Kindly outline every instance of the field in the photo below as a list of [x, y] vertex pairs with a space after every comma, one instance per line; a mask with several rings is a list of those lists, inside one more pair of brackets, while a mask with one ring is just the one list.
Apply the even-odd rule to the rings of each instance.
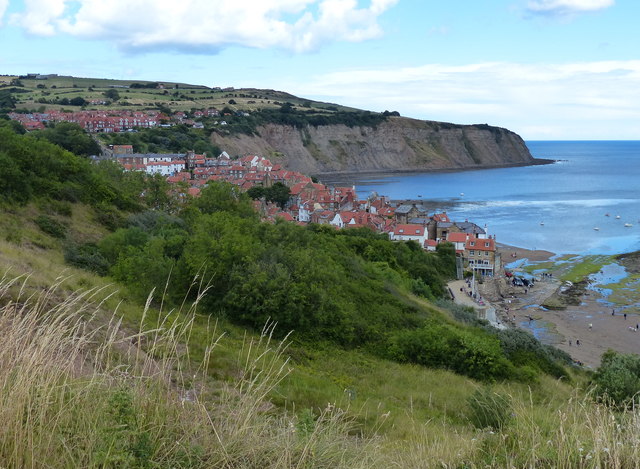
[[[65, 98], [69, 99], [80, 97], [88, 101], [105, 99], [105, 93], [110, 90], [116, 90], [120, 95], [120, 100], [109, 105], [86, 105], [85, 109], [156, 109], [160, 105], [169, 107], [172, 111], [189, 111], [193, 109], [203, 109], [213, 107], [221, 109], [232, 99], [236, 108], [250, 111], [279, 108], [286, 101], [303, 108], [313, 108], [320, 111], [328, 108], [351, 111], [356, 109], [301, 98], [279, 91], [249, 88], [243, 89], [228, 89], [212, 88], [205, 86], [180, 83], [159, 82], [162, 86], [156, 89], [154, 82], [52, 76], [45, 79], [19, 79], [22, 88], [27, 92], [15, 94], [17, 100], [16, 109], [62, 109], [73, 110], [78, 108], [73, 106], [54, 104], [48, 102]], [[9, 83], [19, 77], [13, 76], [0, 76], [0, 85]], [[131, 88], [131, 85], [146, 85], [152, 83], [154, 88]]]

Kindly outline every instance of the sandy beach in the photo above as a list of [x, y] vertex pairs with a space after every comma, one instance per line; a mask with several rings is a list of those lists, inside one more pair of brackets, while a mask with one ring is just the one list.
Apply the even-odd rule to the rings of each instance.
[[[538, 333], [543, 342], [550, 343], [570, 354], [574, 360], [581, 362], [587, 367], [595, 368], [600, 365], [601, 355], [609, 349], [624, 353], [633, 353], [640, 354], [640, 331], [636, 329], [640, 324], [640, 316], [629, 312], [626, 317], [619, 311], [612, 315], [613, 307], [606, 302], [599, 292], [587, 289], [580, 305], [568, 307], [564, 310], [545, 310], [538, 306], [562, 285], [556, 278], [543, 278], [532, 288], [528, 288], [513, 286], [506, 278], [485, 282], [481, 288], [482, 295], [496, 307], [499, 318], [505, 323]], [[497, 246], [503, 257], [503, 263], [507, 264], [519, 259], [526, 259], [530, 262], [539, 262], [549, 260], [554, 254], [550, 252], [538, 250], [534, 251], [506, 245]]]

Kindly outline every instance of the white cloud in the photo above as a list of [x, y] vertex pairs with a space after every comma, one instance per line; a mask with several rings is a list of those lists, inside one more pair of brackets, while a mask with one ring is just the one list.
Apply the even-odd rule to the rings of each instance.
[[2, 20], [5, 12], [8, 6], [8, 1], [10, 0], [0, 0], [0, 25], [2, 25]]
[[55, 25], [52, 23], [52, 19], [62, 16], [65, 10], [65, 4], [67, 0], [24, 0], [25, 9], [24, 13], [11, 15], [11, 22], [16, 25], [23, 27], [28, 33], [36, 35], [49, 36], [54, 35], [56, 31]]
[[530, 0], [528, 4], [527, 9], [530, 13], [546, 15], [562, 15], [562, 16], [585, 12], [601, 10], [613, 6], [615, 2], [614, 0]]
[[433, 64], [415, 67], [381, 70], [359, 70], [325, 74], [302, 84], [289, 83], [282, 85], [292, 93], [376, 111], [397, 110], [404, 116], [460, 123], [487, 123], [509, 128], [522, 134], [526, 138], [549, 138], [551, 133], [556, 138], [637, 138], [637, 124], [640, 120], [640, 60], [551, 64], [484, 63], [455, 66]]
[[360, 41], [377, 37], [382, 34], [377, 18], [399, 0], [370, 0], [366, 6], [359, 7], [357, 0], [183, 0], [109, 0], [25, 0], [25, 10], [12, 16], [13, 22], [25, 28], [29, 33], [43, 35], [65, 33], [84, 38], [115, 41], [120, 47], [130, 50], [158, 49], [162, 48], [212, 52], [234, 45], [256, 48], [278, 48], [299, 52], [314, 50], [326, 43], [337, 41]]

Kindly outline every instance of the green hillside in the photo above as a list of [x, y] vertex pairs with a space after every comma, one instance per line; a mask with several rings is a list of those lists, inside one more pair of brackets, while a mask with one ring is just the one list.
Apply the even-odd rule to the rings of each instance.
[[[78, 106], [55, 104], [62, 99], [82, 98], [86, 101], [97, 100], [109, 100], [109, 106], [86, 104], [85, 109], [117, 109], [134, 110], [155, 109], [163, 105], [173, 111], [187, 111], [212, 107], [220, 109], [231, 104], [235, 108], [251, 111], [263, 109], [276, 109], [286, 102], [307, 109], [330, 113], [336, 111], [358, 111], [352, 108], [300, 98], [285, 92], [265, 89], [243, 88], [224, 88], [168, 82], [154, 82], [135, 80], [119, 80], [92, 78], [83, 78], [55, 75], [41, 79], [12, 76], [0, 76], [0, 93], [10, 93], [15, 99], [15, 109], [20, 110], [36, 110], [40, 108], [77, 110]], [[106, 96], [116, 91], [119, 98], [115, 100]]]
[[636, 413], [598, 403], [584, 391], [590, 377], [567, 364], [567, 357], [519, 331], [496, 331], [443, 299], [443, 285], [453, 274], [453, 250], [445, 245], [431, 255], [412, 243], [392, 243], [368, 231], [337, 231], [284, 223], [260, 224], [247, 197], [224, 184], [212, 185], [195, 201], [168, 187], [162, 179], [124, 172], [109, 163], [94, 165], [46, 140], [52, 135], [22, 135], [14, 125], [0, 120], [0, 262], [6, 273], [0, 283], [0, 396], [3, 424], [0, 429], [0, 467], [632, 467], [638, 457]]

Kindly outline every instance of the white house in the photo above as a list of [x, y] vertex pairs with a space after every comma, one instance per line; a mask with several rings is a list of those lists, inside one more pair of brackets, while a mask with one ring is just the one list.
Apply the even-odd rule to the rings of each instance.
[[427, 237], [426, 233], [425, 226], [421, 225], [411, 224], [398, 224], [390, 233], [390, 239], [396, 241], [407, 241], [411, 240], [416, 241], [423, 247]]

